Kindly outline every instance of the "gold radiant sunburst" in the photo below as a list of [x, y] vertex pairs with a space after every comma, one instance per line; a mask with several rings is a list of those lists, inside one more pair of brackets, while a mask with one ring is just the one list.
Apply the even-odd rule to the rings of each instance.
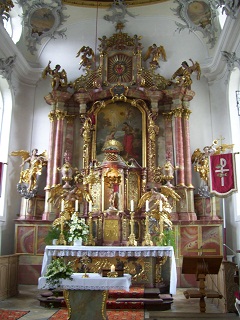
[[115, 83], [119, 82], [124, 83], [130, 82], [132, 79], [132, 58], [125, 54], [116, 54], [108, 59], [108, 82], [111, 83]]

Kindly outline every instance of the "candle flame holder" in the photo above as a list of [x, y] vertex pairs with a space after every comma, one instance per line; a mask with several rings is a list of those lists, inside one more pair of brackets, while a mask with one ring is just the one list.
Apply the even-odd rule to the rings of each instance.
[[129, 237], [129, 241], [127, 243], [128, 246], [137, 246], [137, 243], [134, 231], [134, 211], [131, 211], [130, 214], [131, 217], [130, 222], [131, 231]]

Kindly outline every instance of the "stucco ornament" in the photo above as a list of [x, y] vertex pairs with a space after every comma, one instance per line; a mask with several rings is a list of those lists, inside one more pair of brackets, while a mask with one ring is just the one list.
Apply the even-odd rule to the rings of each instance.
[[198, 31], [202, 33], [204, 38], [207, 38], [209, 44], [212, 49], [216, 43], [217, 37], [217, 30], [215, 21], [214, 21], [217, 16], [215, 7], [210, 1], [206, 0], [197, 1], [193, 0], [174, 0], [175, 3], [178, 3], [178, 7], [171, 10], [181, 19], [186, 23], [184, 24], [177, 22], [176, 21], [177, 29], [180, 32], [185, 29], [187, 29], [192, 32]]
[[42, 39], [46, 37], [55, 39], [60, 36], [63, 37], [65, 36], [66, 28], [58, 30], [63, 23], [69, 16], [64, 15], [63, 12], [66, 8], [62, 5], [61, 0], [53, 1], [47, 3], [43, 0], [31, 1], [27, 1], [19, 0], [18, 3], [22, 6], [23, 10], [23, 23], [26, 29], [25, 32], [26, 45], [27, 45], [29, 51], [33, 54], [37, 51], [37, 45], [41, 44]]

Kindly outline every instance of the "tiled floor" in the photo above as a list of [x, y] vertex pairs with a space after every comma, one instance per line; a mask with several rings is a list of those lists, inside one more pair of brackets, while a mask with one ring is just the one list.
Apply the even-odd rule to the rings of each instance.
[[[215, 305], [211, 304], [211, 300], [206, 302], [206, 313], [204, 314], [199, 312], [199, 304], [198, 299], [186, 299], [183, 294], [184, 289], [177, 289], [177, 294], [173, 296], [174, 301], [171, 307], [171, 310], [159, 312], [160, 311], [155, 311], [145, 312], [145, 319], [156, 320], [160, 320], [165, 319], [169, 320], [176, 319], [180, 320], [201, 319], [223, 320], [228, 319], [239, 319], [237, 314], [233, 313], [224, 314], [219, 311]], [[0, 302], [0, 308], [7, 309], [24, 310], [26, 311], [31, 310], [28, 314], [22, 317], [21, 320], [48, 320], [51, 315], [55, 313], [57, 309], [50, 309], [41, 307], [37, 298], [39, 291], [36, 286], [20, 285], [19, 288], [19, 292], [18, 296], [10, 298], [6, 300]], [[96, 319], [88, 319], [91, 320], [98, 320]]]

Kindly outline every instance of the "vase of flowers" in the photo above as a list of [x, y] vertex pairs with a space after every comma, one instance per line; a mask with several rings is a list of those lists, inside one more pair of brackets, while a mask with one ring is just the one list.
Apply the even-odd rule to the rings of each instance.
[[58, 257], [58, 258], [52, 260], [52, 262], [48, 265], [46, 274], [45, 274], [47, 286], [52, 289], [60, 286], [61, 280], [62, 279], [68, 279], [72, 280], [72, 274], [74, 273], [73, 266], [73, 261], [70, 261], [66, 263], [62, 257]]
[[81, 218], [80, 219], [76, 213], [73, 213], [69, 222], [69, 232], [68, 239], [69, 243], [73, 243], [75, 245], [82, 245], [82, 243], [87, 241], [88, 236], [89, 232], [89, 228], [87, 224], [85, 223], [85, 219]]

